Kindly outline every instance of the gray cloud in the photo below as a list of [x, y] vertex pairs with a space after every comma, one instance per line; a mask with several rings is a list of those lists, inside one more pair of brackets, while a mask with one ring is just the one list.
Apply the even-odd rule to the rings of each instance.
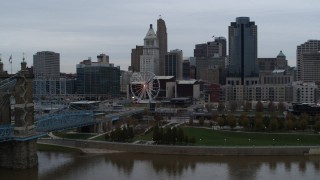
[[295, 54], [296, 46], [310, 39], [320, 39], [320, 21], [316, 18], [320, 17], [320, 1], [314, 0], [303, 1], [297, 0], [273, 0], [265, 1], [247, 0], [243, 1], [235, 0], [214, 1], [210, 0], [191, 1], [165, 0], [158, 1], [142, 0], [137, 1], [127, 0], [96, 0], [92, 1], [82, 0], [48, 0], [44, 1], [38, 0], [30, 0], [26, 1], [20, 0], [1, 0], [0, 23], [0, 51], [7, 70], [9, 70], [8, 57], [13, 53], [13, 72], [19, 68], [22, 55], [22, 51], [26, 53], [28, 65], [32, 65], [32, 55], [38, 51], [49, 50], [61, 53], [61, 72], [75, 72], [75, 65], [87, 57], [94, 57], [100, 53], [107, 53], [110, 57], [110, 61], [116, 65], [121, 65], [121, 69], [126, 69], [130, 62], [131, 49], [138, 45], [142, 45], [144, 36], [148, 29], [150, 22], [156, 26], [156, 20], [161, 14], [167, 25], [169, 49], [182, 49], [185, 56], [192, 56], [194, 45], [211, 40], [212, 35], [228, 37], [227, 30], [229, 23], [239, 16], [249, 16], [258, 26], [259, 57], [275, 57], [279, 51], [283, 50], [289, 60], [289, 64], [295, 65]]

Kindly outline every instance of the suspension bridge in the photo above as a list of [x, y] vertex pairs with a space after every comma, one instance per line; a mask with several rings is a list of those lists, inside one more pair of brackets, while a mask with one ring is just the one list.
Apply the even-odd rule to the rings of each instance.
[[52, 114], [35, 114], [32, 93], [32, 86], [33, 74], [28, 71], [22, 69], [19, 73], [12, 75], [4, 74], [0, 74], [0, 99], [0, 166], [5, 167], [23, 169], [33, 167], [37, 165], [36, 142], [37, 138], [44, 136], [49, 132], [75, 128], [92, 125], [115, 120], [143, 112], [143, 109], [132, 109], [125, 111], [107, 114], [101, 113], [96, 113], [92, 110], [74, 109], [65, 107]]

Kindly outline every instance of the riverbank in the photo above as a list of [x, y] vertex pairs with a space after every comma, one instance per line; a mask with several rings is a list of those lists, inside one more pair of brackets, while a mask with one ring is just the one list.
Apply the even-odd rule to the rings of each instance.
[[81, 150], [86, 153], [117, 153], [122, 152], [137, 153], [156, 154], [189, 155], [199, 155], [204, 156], [208, 155], [229, 156], [238, 156], [236, 155], [245, 156], [274, 156], [281, 155], [279, 156], [290, 155], [320, 155], [320, 146], [243, 146], [239, 147], [233, 146], [234, 147], [216, 146], [184, 146], [162, 145], [148, 145], [142, 144], [120, 143], [107, 142], [95, 141], [81, 140], [61, 139], [39, 139], [37, 143], [44, 144], [48, 144], [61, 146], [68, 147], [77, 148]]
[[104, 154], [115, 153], [119, 153], [119, 151], [115, 151], [106, 149], [88, 148], [80, 147], [69, 145], [59, 143], [45, 142], [43, 142], [47, 139], [43, 139], [39, 141], [38, 139], [37, 146], [38, 150], [43, 151], [55, 151], [60, 152], [77, 153], [96, 154]]

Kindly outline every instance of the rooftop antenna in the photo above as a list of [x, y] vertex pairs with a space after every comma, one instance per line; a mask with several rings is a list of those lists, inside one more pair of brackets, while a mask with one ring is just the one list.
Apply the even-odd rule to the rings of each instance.
[[25, 62], [25, 53], [23, 51], [23, 62]]
[[159, 19], [162, 19], [161, 13], [159, 16]]

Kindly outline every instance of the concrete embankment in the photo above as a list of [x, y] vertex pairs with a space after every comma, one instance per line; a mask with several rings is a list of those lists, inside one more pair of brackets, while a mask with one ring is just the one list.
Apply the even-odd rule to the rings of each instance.
[[183, 146], [161, 145], [148, 145], [125, 143], [118, 143], [95, 141], [78, 140], [62, 139], [39, 139], [38, 143], [50, 144], [55, 145], [78, 148], [80, 149], [93, 150], [88, 152], [94, 152], [94, 148], [98, 152], [126, 152], [137, 153], [160, 154], [185, 155], [273, 155], [320, 155], [320, 146], [268, 146], [262, 147], [258, 146], [236, 147], [223, 147], [201, 146]]

